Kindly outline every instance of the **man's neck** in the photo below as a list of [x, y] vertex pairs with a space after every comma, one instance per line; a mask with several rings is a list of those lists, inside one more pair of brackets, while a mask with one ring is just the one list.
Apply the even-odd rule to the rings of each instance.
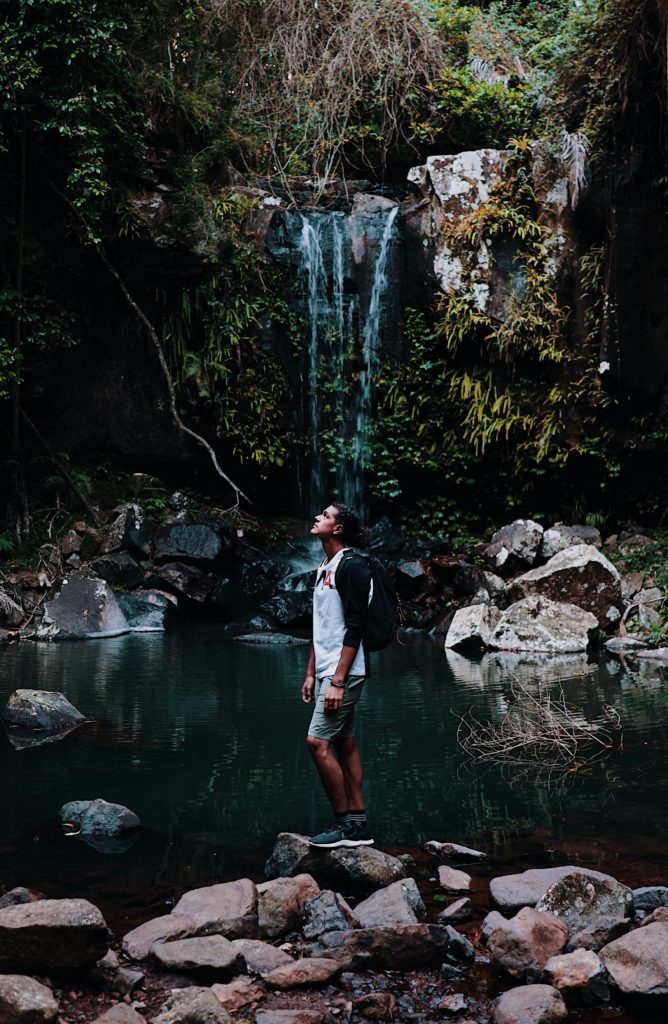
[[324, 552], [328, 561], [332, 559], [339, 552], [348, 546], [342, 541], [335, 537], [333, 537], [322, 541], [322, 544]]

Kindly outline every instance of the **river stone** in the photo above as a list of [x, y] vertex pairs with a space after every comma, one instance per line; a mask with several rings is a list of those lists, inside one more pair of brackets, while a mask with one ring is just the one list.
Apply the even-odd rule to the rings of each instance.
[[359, 1014], [367, 1019], [379, 1021], [391, 1021], [395, 1019], [396, 1015], [396, 998], [389, 992], [370, 992], [354, 1000], [354, 1004], [355, 1008]]
[[119, 606], [111, 587], [104, 580], [88, 578], [78, 574], [73, 574], [64, 580], [60, 592], [51, 600], [45, 603], [43, 619], [36, 631], [36, 639], [56, 640], [102, 638], [120, 635], [129, 632], [129, 626]]
[[289, 1009], [275, 1010], [259, 1010], [256, 1015], [255, 1020], [256, 1024], [324, 1024], [325, 1018], [322, 1012], [305, 1009]]
[[518, 519], [494, 533], [491, 540], [484, 553], [486, 558], [497, 572], [504, 572], [513, 571], [519, 567], [532, 566], [536, 559], [543, 536], [543, 526], [531, 520]]
[[483, 604], [475, 604], [467, 607], [457, 609], [446, 636], [445, 643], [446, 649], [462, 647], [467, 647], [487, 648], [491, 637], [502, 613], [497, 609]]
[[283, 950], [263, 941], [250, 939], [236, 939], [231, 941], [233, 946], [244, 958], [248, 971], [254, 974], [264, 975], [278, 968], [293, 962], [293, 958]]
[[596, 951], [612, 939], [617, 937], [629, 928], [633, 909], [633, 897], [631, 889], [613, 879], [596, 879], [576, 870], [554, 883], [535, 905], [535, 910], [545, 912], [559, 918], [566, 926], [569, 932], [568, 951], [582, 948]]
[[88, 835], [111, 836], [141, 828], [141, 822], [138, 816], [125, 806], [109, 802], [99, 798], [94, 800], [71, 801], [62, 806], [59, 813], [62, 824], [73, 826], [83, 836]]
[[19, 627], [26, 617], [24, 610], [4, 589], [0, 587], [0, 623], [12, 627]]
[[301, 959], [277, 968], [264, 977], [265, 984], [272, 988], [284, 990], [300, 987], [316, 986], [325, 984], [337, 977], [342, 972], [342, 965], [338, 960], [325, 958], [317, 959]]
[[221, 935], [215, 934], [156, 943], [150, 948], [150, 957], [167, 970], [187, 972], [199, 977], [214, 980], [225, 980], [243, 972], [245, 968], [245, 962], [242, 953], [232, 945], [230, 941]]
[[548, 959], [544, 968], [544, 977], [547, 982], [561, 992], [567, 1003], [589, 1003], [595, 1000], [608, 1001], [610, 995], [607, 974], [600, 959], [593, 950], [578, 949], [573, 952], [554, 956]]
[[153, 945], [167, 940], [184, 938], [192, 935], [195, 928], [195, 923], [192, 918], [186, 915], [173, 912], [145, 922], [127, 933], [122, 939], [122, 949], [129, 958], [137, 961], [145, 959]]
[[11, 906], [15, 906], [42, 900], [46, 898], [40, 891], [32, 890], [22, 886], [18, 886], [0, 896], [0, 909]]
[[588, 544], [598, 548], [602, 547], [602, 538], [599, 530], [593, 527], [582, 526], [578, 525], [571, 526], [561, 523], [557, 523], [544, 531], [538, 555], [541, 559], [548, 560], [561, 551], [577, 545]]
[[656, 922], [637, 929], [613, 941], [601, 949], [599, 955], [614, 983], [622, 993], [629, 995], [664, 997], [668, 994], [668, 924]]
[[539, 978], [548, 959], [562, 952], [568, 938], [568, 929], [561, 921], [551, 915], [537, 911], [529, 907], [523, 907], [514, 918], [508, 920], [495, 910], [485, 917], [483, 928], [488, 947], [495, 959], [512, 977], [531, 982]]
[[525, 906], [534, 907], [552, 885], [562, 878], [575, 872], [595, 879], [616, 881], [611, 876], [589, 869], [572, 866], [560, 866], [540, 869], [530, 869], [520, 873], [497, 877], [490, 882], [490, 893], [496, 906], [507, 912], [513, 912]]
[[103, 916], [97, 908], [85, 899], [62, 899], [58, 900], [41, 900], [0, 910], [0, 971], [17, 971], [36, 972], [83, 967], [97, 962], [107, 952], [109, 935]]
[[151, 1024], [230, 1024], [231, 1018], [228, 1012], [222, 1005], [211, 988], [191, 987], [186, 989], [174, 991], [160, 1009], [158, 1015], [151, 1018]]
[[594, 615], [575, 605], [555, 602], [543, 596], [534, 595], [515, 602], [504, 612], [489, 641], [491, 647], [502, 650], [552, 653], [557, 654], [585, 651], [597, 631], [598, 621]]
[[265, 874], [269, 879], [292, 876], [306, 871], [320, 882], [343, 883], [362, 890], [370, 891], [387, 886], [393, 882], [405, 877], [405, 869], [398, 859], [371, 847], [339, 848], [328, 850], [311, 847], [306, 837], [292, 833], [280, 833], [270, 857], [265, 866]]
[[125, 593], [117, 595], [118, 602], [128, 622], [131, 632], [151, 632], [164, 631], [174, 616], [178, 607], [178, 601], [175, 595], [169, 594], [164, 591], [153, 589], [144, 589], [129, 593]]
[[245, 976], [239, 976], [227, 984], [215, 983], [211, 986], [211, 990], [224, 1008], [229, 1012], [234, 1013], [244, 1008], [254, 1009], [264, 998], [264, 991], [258, 983]]
[[415, 880], [410, 877], [393, 883], [386, 887], [375, 892], [366, 899], [356, 905], [355, 912], [360, 927], [365, 928], [398, 924], [415, 924], [426, 915], [426, 910]]
[[57, 1016], [59, 1007], [51, 989], [32, 978], [24, 975], [0, 975], [0, 1024], [45, 1024]]
[[173, 908], [173, 913], [186, 915], [194, 921], [195, 927], [191, 934], [199, 936], [217, 934], [230, 938], [253, 938], [257, 936], [258, 914], [258, 898], [255, 884], [249, 879], [242, 879], [231, 882], [220, 883], [186, 892]]
[[509, 596], [512, 602], [535, 595], [546, 597], [553, 601], [577, 606], [595, 615], [601, 627], [606, 628], [619, 619], [622, 605], [620, 575], [614, 565], [599, 551], [590, 544], [581, 544], [566, 549], [553, 556], [545, 565], [531, 570], [513, 581], [509, 589]]
[[632, 893], [635, 912], [641, 911], [650, 912], [661, 906], [668, 906], [668, 886], [646, 886], [633, 889]]
[[[301, 645], [310, 644], [310, 640], [304, 638], [291, 636], [292, 635], [272, 632], [245, 634], [233, 637], [232, 641], [247, 643], [257, 645], [275, 646], [294, 645]], [[248, 625], [252, 625], [252, 621]]]
[[314, 940], [327, 931], [345, 930], [359, 927], [359, 921], [347, 902], [340, 894], [330, 890], [323, 890], [314, 898], [306, 901], [304, 908], [304, 918], [303, 935], [306, 940]]
[[554, 987], [542, 984], [532, 984], [506, 991], [494, 1001], [492, 1015], [492, 1024], [557, 1024], [568, 1019], [568, 1011], [561, 995]]
[[439, 883], [442, 888], [448, 891], [470, 891], [472, 879], [468, 873], [455, 869], [445, 865], [439, 865], [438, 870]]
[[424, 843], [424, 849], [441, 860], [445, 861], [458, 860], [465, 861], [469, 860], [476, 861], [487, 859], [487, 854], [480, 851], [453, 843], [447, 842], [443, 843], [431, 840]]
[[320, 939], [320, 945], [312, 949], [313, 957], [333, 958], [343, 964], [345, 970], [387, 969], [398, 970], [441, 963], [446, 957], [451, 938], [446, 928], [421, 923], [331, 932], [323, 934]]
[[110, 1007], [107, 1011], [94, 1020], [94, 1024], [145, 1024], [145, 1018], [130, 1006], [124, 1003], [120, 1003]]
[[607, 650], [614, 654], [632, 652], [645, 649], [647, 643], [634, 637], [628, 636], [615, 636], [606, 641], [604, 645]]
[[470, 919], [472, 915], [472, 903], [469, 897], [464, 897], [455, 901], [440, 912], [437, 916], [437, 923], [448, 924], [462, 922]]
[[70, 730], [85, 721], [85, 716], [78, 711], [61, 692], [27, 689], [18, 689], [10, 695], [1, 715], [3, 721], [11, 727], [52, 732], [63, 730]]
[[231, 540], [222, 529], [214, 528], [209, 524], [177, 522], [163, 525], [158, 531], [154, 543], [154, 558], [156, 562], [178, 561], [200, 563], [214, 562], [221, 554], [232, 546]]
[[115, 587], [120, 587], [132, 589], [140, 585], [144, 579], [144, 571], [130, 552], [126, 551], [117, 551], [94, 559], [90, 564], [91, 571]]
[[318, 895], [320, 891], [319, 885], [310, 874], [299, 874], [293, 877], [280, 878], [260, 884], [257, 888], [258, 898], [258, 926], [261, 936], [272, 939], [279, 938], [290, 932], [300, 931], [304, 918], [304, 903]]
[[206, 602], [219, 582], [218, 577], [211, 573], [205, 573], [195, 566], [185, 564], [181, 562], [171, 562], [155, 566], [146, 580], [147, 586], [154, 589], [173, 591], [178, 595], [197, 604], [202, 604]]

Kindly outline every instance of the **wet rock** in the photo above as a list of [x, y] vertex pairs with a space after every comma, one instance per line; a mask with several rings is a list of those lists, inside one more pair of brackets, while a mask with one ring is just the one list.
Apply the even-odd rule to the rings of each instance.
[[490, 882], [490, 893], [494, 902], [501, 910], [513, 912], [525, 906], [534, 907], [552, 885], [562, 878], [575, 872], [594, 879], [615, 881], [612, 876], [599, 872], [574, 866], [562, 866], [540, 869], [530, 869], [521, 873], [497, 877]]
[[158, 1015], [151, 1018], [151, 1024], [230, 1024], [231, 1017], [210, 988], [192, 987], [173, 992], [168, 999], [162, 1006]]
[[668, 886], [643, 886], [632, 890], [634, 908], [636, 912], [641, 911], [648, 913], [654, 910], [658, 907], [668, 907]]
[[563, 922], [569, 931], [568, 951], [579, 949], [597, 950], [628, 929], [633, 911], [633, 898], [631, 889], [612, 879], [595, 879], [578, 871], [574, 871], [555, 882], [536, 904], [535, 909], [553, 915]]
[[492, 911], [485, 919], [483, 927], [488, 947], [495, 959], [512, 977], [531, 982], [539, 978], [548, 959], [561, 953], [568, 939], [568, 929], [563, 923], [551, 915], [539, 912], [530, 907], [523, 907], [514, 918], [508, 920], [496, 911]]
[[144, 580], [144, 571], [133, 556], [128, 551], [119, 551], [94, 559], [90, 564], [91, 571], [115, 587], [121, 587], [132, 589], [142, 584]]
[[235, 949], [243, 955], [249, 973], [264, 975], [278, 968], [294, 962], [292, 957], [284, 951], [266, 942], [250, 939], [236, 939], [231, 942]]
[[452, 940], [447, 929], [436, 925], [410, 924], [325, 933], [321, 938], [321, 945], [312, 951], [314, 957], [332, 958], [343, 964], [346, 970], [364, 970], [370, 968], [399, 970], [440, 963], [445, 957]]
[[456, 964], [462, 964], [472, 962], [474, 958], [475, 951], [471, 942], [462, 934], [450, 925], [439, 925], [439, 940], [443, 945], [445, 958], [451, 963]]
[[590, 1004], [596, 1001], [608, 1001], [610, 995], [607, 974], [599, 957], [591, 950], [579, 949], [573, 952], [551, 957], [546, 963], [544, 969], [545, 980], [559, 991], [569, 1005]]
[[470, 875], [465, 872], [455, 869], [445, 865], [439, 865], [438, 872], [439, 883], [442, 888], [448, 891], [470, 891], [472, 879]]
[[106, 924], [99, 909], [84, 899], [63, 899], [59, 900], [42, 900], [0, 910], [0, 971], [48, 972], [53, 970], [83, 967], [97, 962], [107, 950], [109, 937]]
[[272, 939], [300, 930], [304, 919], [304, 903], [317, 896], [320, 891], [319, 885], [310, 874], [300, 874], [289, 878], [280, 878], [261, 884], [257, 887], [258, 897], [258, 928], [262, 936]]
[[438, 923], [448, 924], [461, 922], [469, 920], [472, 915], [472, 903], [469, 897], [464, 897], [452, 903], [440, 912], [437, 917]]
[[646, 643], [634, 637], [628, 636], [616, 636], [606, 641], [604, 645], [607, 650], [614, 654], [621, 653], [631, 653], [646, 648]]
[[11, 906], [15, 906], [33, 902], [40, 900], [45, 899], [44, 894], [38, 891], [19, 886], [12, 889], [0, 896], [0, 909]]
[[354, 1000], [354, 1004], [355, 1008], [359, 1014], [369, 1020], [384, 1021], [390, 1021], [394, 1019], [396, 1015], [397, 1009], [396, 999], [392, 993], [386, 992], [370, 992]]
[[253, 1009], [259, 1005], [264, 998], [264, 992], [258, 983], [247, 977], [241, 976], [226, 984], [216, 983], [211, 986], [211, 990], [224, 1008], [231, 1013], [235, 1013], [240, 1010], [246, 1008]]
[[161, 527], [156, 536], [154, 546], [154, 558], [156, 562], [213, 563], [224, 553], [232, 549], [234, 542], [231, 531], [222, 525], [212, 525], [208, 523], [184, 522], [172, 522]]
[[131, 631], [136, 632], [153, 632], [165, 630], [174, 618], [178, 607], [178, 601], [175, 595], [153, 589], [143, 589], [130, 593], [117, 594], [117, 598], [121, 609], [127, 620]]
[[568, 1019], [568, 1011], [561, 995], [555, 988], [542, 984], [531, 984], [505, 992], [493, 1003], [492, 1024], [557, 1024]]
[[281, 1010], [259, 1010], [256, 1015], [255, 1020], [256, 1024], [325, 1024], [325, 1016], [320, 1012], [314, 1010], [302, 1009], [285, 1009]]
[[414, 924], [426, 916], [426, 910], [414, 878], [405, 878], [377, 891], [356, 906], [355, 911], [360, 927], [365, 928], [398, 924]]
[[602, 541], [600, 533], [596, 528], [583, 526], [568, 526], [562, 523], [557, 523], [544, 531], [538, 555], [542, 559], [548, 560], [561, 551], [580, 544], [590, 544], [598, 548], [602, 547]]
[[64, 580], [59, 595], [44, 604], [44, 616], [36, 631], [36, 638], [43, 640], [58, 640], [100, 638], [120, 635], [129, 632], [129, 626], [109, 585], [104, 581], [73, 574]]
[[249, 879], [241, 879], [235, 881], [217, 884], [189, 891], [184, 894], [173, 909], [173, 913], [184, 915], [194, 921], [195, 928], [191, 934], [200, 936], [216, 934], [230, 938], [253, 938], [257, 936], [258, 920], [258, 898], [255, 884]]
[[150, 956], [158, 965], [167, 970], [188, 973], [202, 979], [225, 980], [243, 972], [245, 968], [245, 962], [242, 953], [232, 945], [230, 941], [221, 935], [215, 934], [169, 941], [155, 944], [150, 948]]
[[518, 519], [494, 533], [490, 543], [485, 550], [485, 556], [496, 572], [509, 573], [521, 567], [532, 566], [536, 560], [543, 536], [543, 526], [531, 520]]
[[91, 835], [112, 836], [141, 828], [141, 822], [138, 816], [125, 806], [108, 802], [102, 799], [73, 801], [62, 806], [59, 812], [61, 823], [69, 829], [77, 829], [82, 836]]
[[23, 729], [49, 732], [68, 731], [86, 721], [85, 716], [78, 711], [61, 692], [27, 689], [18, 689], [11, 694], [1, 714], [2, 721], [9, 727]]
[[146, 583], [149, 588], [172, 591], [178, 595], [197, 604], [201, 604], [207, 601], [218, 583], [218, 579], [215, 575], [203, 572], [196, 567], [179, 562], [169, 562], [155, 567], [146, 579]]
[[139, 505], [131, 503], [119, 506], [114, 510], [115, 518], [104, 531], [99, 549], [102, 554], [107, 554], [124, 549], [132, 551], [138, 558], [146, 558], [150, 552], [150, 543], [151, 529], [145, 518], [143, 511]]
[[304, 918], [303, 935], [306, 940], [314, 940], [327, 931], [348, 930], [359, 926], [359, 921], [349, 905], [341, 895], [331, 890], [323, 890], [315, 898], [307, 900], [304, 905]]
[[236, 642], [242, 642], [256, 645], [277, 646], [310, 644], [310, 640], [281, 633], [268, 632], [264, 633], [244, 634], [231, 638]]
[[130, 959], [138, 961], [145, 959], [153, 945], [167, 940], [184, 938], [192, 935], [195, 925], [193, 919], [185, 915], [173, 912], [150, 920], [129, 931], [122, 939], [122, 949]]
[[57, 1016], [59, 1008], [51, 989], [32, 978], [23, 975], [7, 974], [0, 976], [0, 1023], [5, 1024], [46, 1024]]
[[556, 602], [577, 606], [595, 615], [601, 627], [608, 628], [619, 619], [622, 605], [620, 576], [616, 568], [600, 551], [588, 544], [581, 544], [566, 549], [553, 556], [545, 565], [531, 570], [513, 581], [509, 589], [510, 601], [518, 601], [531, 596], [542, 596]]
[[442, 861], [449, 861], [453, 860], [458, 861], [480, 861], [487, 858], [487, 854], [455, 843], [447, 842], [443, 843], [437, 841], [431, 840], [424, 843], [424, 849]]
[[321, 883], [344, 883], [358, 889], [369, 891], [384, 887], [406, 876], [404, 867], [396, 858], [370, 847], [346, 848], [324, 850], [311, 847], [306, 837], [292, 833], [280, 833], [270, 857], [265, 866], [265, 874], [269, 878], [289, 877], [306, 871]]
[[491, 648], [512, 651], [540, 652], [560, 654], [585, 651], [596, 632], [599, 623], [594, 615], [575, 605], [554, 602], [545, 597], [536, 595], [520, 600], [513, 604], [504, 612], [489, 641]]
[[655, 662], [661, 664], [668, 664], [668, 647], [663, 647], [650, 650], [637, 651], [637, 656], [640, 660]]
[[668, 924], [655, 922], [635, 930], [613, 941], [601, 949], [599, 955], [613, 982], [622, 993], [629, 995], [656, 997], [668, 995]]
[[323, 985], [337, 977], [341, 973], [342, 967], [341, 963], [337, 960], [325, 958], [317, 959], [301, 959], [277, 968], [264, 977], [265, 984], [272, 988], [282, 990]]
[[477, 604], [457, 609], [446, 636], [445, 643], [445, 648], [471, 647], [480, 649], [488, 646], [493, 632], [501, 616], [501, 612], [484, 604]]
[[94, 1020], [94, 1024], [145, 1024], [145, 1018], [130, 1006], [124, 1003], [120, 1003], [113, 1006], [100, 1016]]

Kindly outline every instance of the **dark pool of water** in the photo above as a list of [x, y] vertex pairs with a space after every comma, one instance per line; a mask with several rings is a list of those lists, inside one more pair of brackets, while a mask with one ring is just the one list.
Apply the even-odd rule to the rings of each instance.
[[[18, 687], [60, 690], [92, 720], [59, 742], [18, 750], [0, 734], [0, 889], [19, 884], [35, 886], [53, 896], [96, 894], [98, 903], [143, 915], [184, 888], [245, 872], [259, 874], [278, 831], [312, 832], [329, 821], [329, 810], [303, 742], [310, 711], [299, 699], [307, 648], [251, 646], [230, 641], [221, 628], [210, 626], [188, 626], [169, 634], [134, 635], [101, 641], [53, 645], [20, 644], [0, 652], [0, 703]], [[492, 870], [579, 858], [635, 883], [658, 881], [668, 848], [668, 689], [665, 670], [650, 666], [630, 672], [612, 659], [590, 665], [584, 657], [538, 663], [515, 656], [488, 656], [479, 663], [451, 653], [425, 637], [409, 637], [404, 645], [378, 654], [358, 714], [358, 737], [365, 765], [367, 806], [378, 843], [386, 848], [408, 848], [434, 837], [486, 848], [492, 855]], [[593, 715], [605, 704], [615, 706], [624, 725], [624, 748], [563, 778], [523, 778], [518, 771], [467, 765], [456, 738], [459, 717], [471, 709], [478, 719], [499, 719], [507, 709], [513, 679], [535, 686], [539, 679]], [[57, 822], [59, 807], [69, 800], [99, 797], [129, 806], [139, 815], [146, 829], [134, 847], [118, 855], [102, 854], [63, 834]]]

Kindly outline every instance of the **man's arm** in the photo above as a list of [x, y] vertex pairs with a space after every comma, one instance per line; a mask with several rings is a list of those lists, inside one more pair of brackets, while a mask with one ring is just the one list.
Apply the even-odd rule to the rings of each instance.
[[305, 679], [303, 684], [301, 693], [302, 699], [305, 703], [311, 702], [314, 694], [315, 680], [315, 652], [313, 643], [311, 643], [310, 649], [310, 653], [306, 671]]

